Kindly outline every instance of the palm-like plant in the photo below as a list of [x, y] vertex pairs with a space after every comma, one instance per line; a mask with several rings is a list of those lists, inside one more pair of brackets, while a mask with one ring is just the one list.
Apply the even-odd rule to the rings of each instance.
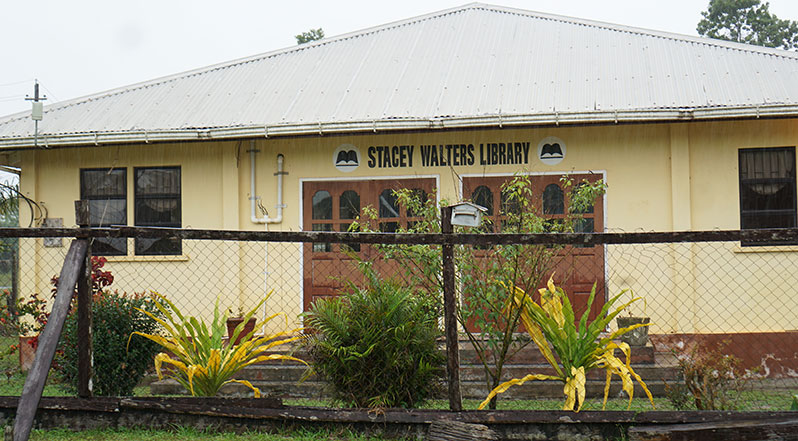
[[[515, 311], [520, 308], [520, 320], [543, 355], [555, 371], [557, 375], [530, 374], [518, 379], [512, 379], [497, 386], [480, 405], [480, 409], [484, 408], [494, 396], [502, 393], [511, 387], [533, 380], [558, 380], [563, 382], [566, 400], [562, 409], [580, 411], [585, 399], [586, 372], [594, 368], [606, 369], [606, 378], [603, 406], [606, 406], [612, 375], [621, 377], [623, 390], [628, 394], [630, 407], [634, 391], [633, 379], [637, 380], [654, 406], [653, 398], [645, 383], [630, 365], [631, 358], [630, 347], [625, 343], [614, 343], [614, 339], [634, 329], [649, 324], [638, 324], [619, 329], [608, 336], [599, 338], [612, 320], [629, 305], [640, 298], [635, 298], [610, 312], [611, 307], [625, 291], [618, 294], [605, 303], [598, 317], [588, 325], [588, 317], [595, 295], [595, 283], [590, 295], [587, 306], [577, 325], [571, 303], [563, 289], [554, 285], [553, 274], [546, 287], [539, 290], [541, 303], [536, 302], [519, 287], [513, 286], [514, 296], [508, 308]], [[627, 357], [625, 363], [614, 355], [617, 348]]]
[[[296, 340], [302, 337], [296, 335], [301, 328], [269, 335], [255, 336], [255, 329], [244, 335], [238, 345], [228, 344], [223, 338], [225, 334], [227, 313], [220, 313], [218, 299], [215, 305], [213, 320], [208, 327], [203, 321], [191, 316], [184, 316], [173, 303], [160, 294], [156, 294], [155, 305], [163, 316], [161, 318], [145, 310], [140, 310], [158, 322], [166, 332], [166, 336], [135, 332], [130, 335], [140, 335], [157, 343], [173, 355], [159, 353], [155, 358], [155, 366], [159, 379], [163, 379], [166, 370], [166, 376], [176, 380], [194, 396], [215, 396], [221, 387], [230, 383], [239, 383], [251, 388], [256, 398], [261, 396], [260, 390], [247, 381], [231, 378], [238, 372], [249, 365], [271, 360], [291, 360], [306, 363], [302, 360], [288, 355], [267, 353], [273, 348]], [[234, 342], [243, 330], [246, 323], [266, 301], [268, 294], [259, 304], [248, 313], [229, 338], [229, 342]], [[267, 322], [279, 315], [275, 314], [267, 318]], [[169, 365], [171, 369], [164, 369], [164, 365]]]

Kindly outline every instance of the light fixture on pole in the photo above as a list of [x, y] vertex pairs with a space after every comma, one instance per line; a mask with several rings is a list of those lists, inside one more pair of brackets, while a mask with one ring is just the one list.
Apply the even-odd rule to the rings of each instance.
[[26, 95], [25, 99], [32, 102], [32, 112], [31, 116], [35, 123], [34, 147], [38, 147], [38, 122], [43, 119], [43, 105], [42, 101], [47, 100], [46, 96], [39, 96], [39, 85], [38, 80], [35, 80], [34, 91], [34, 97], [32, 98]]

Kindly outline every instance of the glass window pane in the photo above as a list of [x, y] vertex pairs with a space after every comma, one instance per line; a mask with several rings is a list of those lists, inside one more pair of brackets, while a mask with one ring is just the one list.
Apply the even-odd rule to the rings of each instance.
[[329, 192], [324, 190], [322, 190], [315, 193], [312, 198], [312, 219], [332, 219], [332, 198]]
[[794, 148], [783, 148], [781, 149], [742, 149], [740, 152], [740, 176], [742, 180], [751, 179], [769, 179], [794, 178], [795, 174], [795, 163]]
[[476, 188], [472, 194], [472, 202], [487, 209], [486, 215], [490, 216], [493, 215], [493, 195], [490, 189], [486, 186], [483, 185]]
[[178, 200], [172, 199], [137, 199], [135, 209], [137, 226], [163, 226], [180, 227], [181, 221], [180, 204]]
[[386, 189], [381, 192], [379, 199], [379, 218], [392, 217], [399, 217], [399, 208], [398, 204], [397, 199], [392, 189]]
[[543, 226], [544, 232], [563, 232], [564, 228], [563, 219], [557, 218], [552, 219], [546, 219]]
[[90, 221], [91, 226], [126, 225], [127, 221], [126, 216], [126, 201], [123, 199], [98, 199], [96, 200], [88, 200]]
[[746, 229], [775, 228], [795, 228], [795, 216], [791, 213], [781, 214], [777, 213], [769, 214], [756, 213], [754, 214], [743, 214], [741, 221], [741, 228]]
[[127, 255], [127, 238], [93, 238], [91, 251], [93, 255], [102, 256]]
[[[419, 202], [422, 207], [427, 203], [428, 197], [427, 193], [423, 189], [417, 188], [411, 190], [412, 196], [414, 200]], [[415, 213], [412, 209], [408, 209], [407, 216], [412, 217], [419, 216], [419, 213]]]
[[[114, 225], [127, 225], [127, 197], [126, 168], [118, 169], [80, 169], [80, 187], [81, 199], [87, 201], [89, 205], [90, 225], [96, 227], [104, 227]], [[95, 238], [92, 243], [92, 252], [98, 256], [127, 255], [127, 238]]]
[[542, 197], [543, 201], [542, 205], [543, 207], [543, 213], [546, 215], [553, 215], [564, 214], [564, 197], [562, 189], [556, 184], [549, 184], [544, 190]]
[[379, 231], [385, 233], [394, 233], [398, 230], [399, 226], [399, 222], [381, 222], [383, 223], [379, 223]]
[[182, 244], [179, 239], [159, 238], [136, 238], [135, 243], [135, 253], [138, 255], [178, 255], [182, 254]]
[[126, 194], [126, 169], [105, 169], [103, 170], [81, 170], [81, 199], [87, 199], [101, 197], [124, 197]]
[[343, 192], [339, 198], [339, 215], [340, 219], [354, 219], [360, 214], [360, 197], [358, 193], [352, 190], [348, 190]]
[[[740, 196], [740, 225], [742, 229], [773, 228], [792, 228], [796, 226], [795, 147], [785, 148], [756, 148], [739, 150]], [[742, 245], [792, 244], [784, 242], [759, 242], [743, 241]]]
[[[178, 228], [182, 226], [181, 178], [181, 169], [177, 167], [155, 167], [151, 168], [135, 168], [135, 189], [134, 212], [135, 226], [168, 227]], [[136, 238], [135, 243], [135, 253], [139, 255], [182, 255], [182, 242], [178, 239], [144, 238]]]
[[[313, 243], [312, 248], [312, 252], [331, 252], [331, 243]], [[312, 226], [312, 231], [333, 231], [332, 229], [333, 225], [328, 223], [313, 223]]]
[[743, 211], [752, 210], [774, 210], [791, 209], [794, 207], [795, 195], [795, 188], [794, 184], [783, 182], [775, 183], [759, 183], [753, 184], [743, 183], [741, 186], [741, 207]]
[[501, 195], [501, 214], [505, 215], [512, 214], [520, 214], [521, 210], [521, 205], [517, 195], [506, 190], [502, 190]]
[[576, 232], [589, 233], [594, 232], [594, 218], [582, 218], [580, 219], [574, 219], [574, 231]]
[[594, 206], [591, 200], [588, 206], [579, 207], [574, 204], [574, 197], [582, 186], [586, 185], [583, 183], [580, 184], [577, 184], [571, 194], [571, 200], [570, 209], [572, 213], [579, 214], [590, 214], [594, 212]]
[[156, 195], [173, 195], [180, 194], [181, 190], [180, 185], [180, 168], [138, 168], [136, 171], [136, 194], [141, 196]]
[[[574, 231], [577, 232], [590, 233], [594, 232], [594, 218], [582, 218], [580, 219], [574, 219]], [[592, 248], [594, 245], [584, 245], [579, 244], [573, 246], [579, 248]]]
[[[342, 251], [350, 250], [358, 253], [361, 249], [361, 243], [352, 243], [350, 244], [341, 244]], [[350, 231], [351, 225], [353, 224], [339, 224], [340, 232], [357, 232], [355, 231]]]

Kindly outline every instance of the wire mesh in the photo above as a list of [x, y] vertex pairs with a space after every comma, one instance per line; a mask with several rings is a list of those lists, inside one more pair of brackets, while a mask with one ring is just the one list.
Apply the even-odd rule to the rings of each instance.
[[[548, 247], [551, 260], [539, 280], [556, 270], [558, 283], [564, 284], [579, 312], [595, 282], [600, 303], [627, 289], [621, 301], [642, 297], [620, 315], [650, 316], [649, 345], [652, 349], [654, 365], [679, 372], [677, 385], [683, 385], [687, 368], [707, 368], [707, 375], [729, 377], [725, 387], [733, 389], [747, 409], [785, 409], [798, 385], [798, 256], [790, 246], [744, 246], [738, 241], [713, 242], [609, 244], [589, 246]], [[112, 273], [115, 281], [107, 288], [127, 293], [155, 291], [166, 296], [187, 314], [210, 319], [216, 306], [232, 315], [248, 312], [268, 297], [256, 314], [260, 330], [272, 333], [302, 326], [301, 314], [320, 298], [338, 295], [364, 280], [358, 268], [359, 261], [372, 262], [383, 277], [399, 277], [419, 287], [418, 281], [407, 278], [408, 272], [431, 264], [408, 257], [385, 259], [378, 246], [363, 243], [277, 242], [182, 239], [182, 253], [176, 256], [108, 256], [104, 269]], [[0, 256], [0, 288], [11, 298], [29, 299], [34, 293], [51, 301], [52, 277], [59, 273], [71, 238], [5, 238]], [[472, 256], [491, 254], [491, 246], [467, 247]], [[17, 340], [8, 327], [2, 329], [6, 347]], [[440, 245], [412, 244], [439, 251]], [[689, 389], [671, 390], [691, 398]], [[725, 356], [733, 356], [726, 365], [716, 362]], [[715, 360], [702, 358], [701, 354], [714, 354]], [[127, 249], [134, 250], [132, 237]], [[458, 289], [464, 291], [461, 278]]]

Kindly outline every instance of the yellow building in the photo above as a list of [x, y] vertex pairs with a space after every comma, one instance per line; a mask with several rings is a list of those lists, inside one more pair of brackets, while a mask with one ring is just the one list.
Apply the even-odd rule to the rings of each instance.
[[[47, 207], [47, 217], [72, 226], [74, 200], [91, 200], [93, 224], [278, 231], [342, 230], [364, 206], [384, 207], [384, 229], [389, 231], [408, 216], [391, 205], [390, 190], [397, 187], [420, 188], [447, 200], [488, 198], [500, 203], [499, 185], [516, 173], [529, 174], [541, 199], [564, 173], [604, 179], [609, 190], [588, 217], [594, 231], [668, 231], [784, 227], [796, 227], [795, 146], [798, 142], [798, 53], [479, 4], [470, 5], [134, 85], [46, 107], [34, 148], [33, 124], [27, 113], [0, 118], [0, 153], [5, 164], [21, 168], [21, 192]], [[781, 243], [757, 245], [724, 242], [667, 245], [645, 248], [610, 246], [592, 248], [579, 257], [594, 266], [581, 276], [587, 284], [599, 279], [605, 295], [628, 287], [646, 298], [653, 333], [711, 333], [782, 332], [796, 329], [798, 320], [796, 269], [798, 246]], [[330, 275], [342, 265], [338, 245], [256, 244], [150, 241], [129, 239], [96, 244], [94, 252], [108, 254], [120, 290], [156, 289], [207, 312], [220, 292], [235, 292], [239, 305], [250, 305], [274, 288], [266, 309], [297, 316], [315, 296], [331, 294]], [[40, 292], [48, 291], [48, 282], [61, 263], [39, 239], [21, 265], [21, 275]], [[201, 279], [201, 291], [186, 280]]]

